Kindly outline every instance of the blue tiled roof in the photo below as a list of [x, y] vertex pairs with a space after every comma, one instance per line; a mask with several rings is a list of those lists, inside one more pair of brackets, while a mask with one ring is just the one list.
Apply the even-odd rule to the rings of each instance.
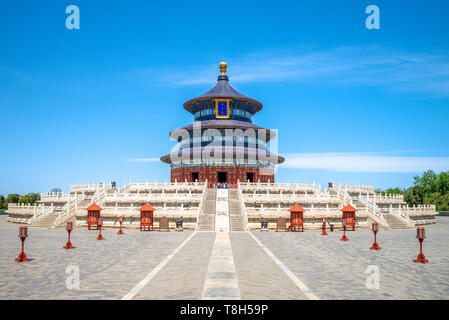
[[228, 80], [228, 76], [219, 76], [217, 83], [214, 87], [205, 93], [197, 97], [196, 99], [200, 98], [219, 97], [224, 97], [247, 98], [248, 100], [248, 97], [244, 95], [235, 89], [231, 86]]
[[191, 99], [184, 103], [184, 108], [190, 112], [194, 112], [198, 110], [195, 109], [201, 108], [200, 105], [195, 105], [196, 102], [203, 100], [215, 98], [233, 98], [247, 101], [252, 104], [251, 111], [254, 113], [260, 111], [262, 108], [262, 103], [254, 99], [248, 97], [238, 91], [230, 85], [228, 75], [220, 75], [218, 77], [217, 84], [211, 89], [205, 93], [193, 99]]

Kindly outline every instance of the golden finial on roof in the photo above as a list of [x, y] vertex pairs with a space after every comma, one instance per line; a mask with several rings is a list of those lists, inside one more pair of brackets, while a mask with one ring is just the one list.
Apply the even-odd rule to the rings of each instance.
[[220, 75], [226, 75], [226, 73], [227, 63], [225, 62], [221, 62], [219, 63], [220, 71]]

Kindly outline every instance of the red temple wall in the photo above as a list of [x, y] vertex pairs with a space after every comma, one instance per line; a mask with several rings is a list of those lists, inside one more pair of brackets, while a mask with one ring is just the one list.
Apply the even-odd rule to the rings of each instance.
[[258, 182], [260, 179], [260, 182], [274, 182], [274, 173], [270, 174], [260, 174], [262, 169], [258, 168], [244, 167], [231, 167], [209, 166], [204, 166], [202, 167], [191, 167], [172, 169], [171, 172], [171, 182], [176, 182], [174, 181], [182, 182], [187, 180], [187, 182], [194, 182], [193, 180], [192, 173], [198, 172], [198, 181], [202, 182], [207, 179], [210, 183], [218, 183], [218, 172], [226, 172], [227, 183], [234, 184], [239, 180], [243, 182], [247, 180], [247, 173], [253, 173], [253, 182]]

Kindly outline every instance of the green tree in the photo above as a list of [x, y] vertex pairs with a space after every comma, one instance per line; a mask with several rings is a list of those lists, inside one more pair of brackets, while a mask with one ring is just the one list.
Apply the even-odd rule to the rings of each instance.
[[21, 196], [19, 200], [19, 203], [28, 204], [36, 204], [40, 199], [40, 195], [37, 193], [28, 193], [28, 194]]
[[439, 192], [435, 192], [428, 195], [426, 196], [424, 200], [424, 204], [435, 204], [438, 211], [439, 210], [444, 211], [449, 210], [449, 193], [443, 194]]
[[407, 189], [404, 194], [404, 200], [411, 206], [416, 205], [423, 204], [423, 200], [424, 194], [422, 187], [418, 186], [414, 186]]
[[0, 210], [8, 208], [7, 207], [6, 200], [4, 196], [2, 195], [0, 195]]
[[439, 210], [449, 210], [449, 171], [443, 172], [437, 174], [431, 170], [426, 170], [422, 176], [414, 176], [414, 186], [406, 191], [404, 199], [409, 205], [428, 204], [435, 204], [438, 211]]
[[423, 190], [424, 194], [429, 194], [433, 192], [437, 192], [437, 184], [436, 182], [438, 178], [437, 174], [432, 170], [428, 170], [423, 173], [422, 177], [418, 176], [414, 176], [414, 185], [417, 186], [421, 187]]
[[19, 203], [20, 197], [20, 195], [18, 194], [9, 194], [7, 198], [6, 197], [6, 201], [7, 205], [9, 203]]
[[437, 191], [444, 195], [449, 193], [449, 171], [445, 172], [442, 172], [438, 175], [436, 180], [435, 182], [435, 186]]
[[388, 194], [386, 195], [393, 194], [402, 194], [406, 191], [397, 187], [395, 188], [389, 188], [385, 190], [377, 189], [375, 189], [375, 192], [382, 195]]

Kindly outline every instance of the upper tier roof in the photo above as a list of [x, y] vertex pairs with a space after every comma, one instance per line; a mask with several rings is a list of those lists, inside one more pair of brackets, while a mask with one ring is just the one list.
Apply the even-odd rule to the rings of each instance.
[[144, 212], [149, 211], [155, 211], [155, 207], [154, 209], [151, 205], [148, 204], [150, 203], [145, 203], [142, 207], [137, 210]]
[[103, 209], [94, 203], [92, 204], [88, 207], [85, 209], [88, 211], [99, 211], [103, 210]]
[[349, 204], [348, 205], [341, 209], [340, 210], [344, 212], [354, 212], [358, 211], [357, 209], [353, 207]]
[[218, 76], [217, 83], [214, 87], [205, 93], [195, 98], [191, 99], [184, 103], [184, 108], [191, 113], [195, 112], [198, 107], [195, 103], [202, 100], [206, 100], [214, 98], [232, 98], [236, 99], [250, 102], [254, 104], [254, 113], [260, 111], [262, 108], [262, 103], [254, 99], [248, 97], [241, 93], [231, 86], [229, 82], [229, 78], [226, 73], [227, 64], [224, 61], [219, 64], [220, 68], [220, 75]]

